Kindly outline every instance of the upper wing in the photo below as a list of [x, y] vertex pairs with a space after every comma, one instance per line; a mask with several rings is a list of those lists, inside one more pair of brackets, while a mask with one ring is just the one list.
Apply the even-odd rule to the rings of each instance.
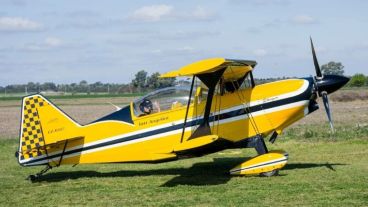
[[226, 68], [223, 74], [224, 80], [235, 80], [242, 76], [246, 73], [252, 70], [257, 65], [256, 61], [246, 60], [227, 59], [223, 58], [210, 58], [212, 59], [207, 59], [192, 63], [181, 68], [179, 70], [171, 71], [160, 76], [160, 77], [165, 78], [169, 78], [183, 76], [190, 76], [203, 74], [210, 73]]
[[[247, 73], [251, 72], [257, 63], [255, 61], [243, 60], [239, 60], [219, 58], [213, 58], [211, 59], [207, 59], [196, 62], [183, 67], [178, 70], [169, 72], [160, 76], [164, 78], [169, 78], [181, 76], [193, 76], [191, 91], [193, 90], [194, 82], [194, 78], [197, 77], [207, 86], [208, 90], [204, 114], [200, 124], [198, 128], [194, 131], [187, 141], [191, 140], [195, 138], [202, 140], [202, 141], [189, 142], [196, 145], [199, 144], [210, 143], [217, 139], [216, 136], [207, 136], [212, 134], [211, 129], [209, 124], [209, 120], [213, 98], [215, 91], [216, 86], [219, 82], [221, 78], [225, 84], [228, 82], [238, 81], [240, 79], [245, 77]], [[187, 110], [185, 118], [183, 130], [182, 135], [182, 141], [186, 125], [185, 127], [188, 112], [189, 102], [188, 103]], [[181, 149], [187, 147], [178, 147]]]

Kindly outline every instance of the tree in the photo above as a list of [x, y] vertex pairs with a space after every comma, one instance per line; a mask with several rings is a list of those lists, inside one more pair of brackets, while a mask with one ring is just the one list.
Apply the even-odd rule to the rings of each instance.
[[57, 89], [56, 85], [52, 82], [46, 82], [41, 85], [42, 90], [47, 91], [56, 91]]
[[159, 80], [160, 73], [156, 72], [157, 73], [150, 74], [152, 75], [148, 77], [147, 80], [147, 86], [150, 88], [154, 89], [159, 88], [160, 85]]
[[160, 79], [159, 80], [159, 88], [169, 87], [171, 86], [175, 86], [176, 78], [162, 78]]
[[92, 92], [105, 92], [107, 91], [107, 87], [105, 87], [103, 83], [99, 81], [97, 82], [96, 82], [92, 84], [89, 85], [91, 93]]
[[132, 84], [136, 87], [139, 88], [139, 90], [146, 87], [147, 72], [143, 70], [140, 71], [136, 73], [138, 74], [135, 74], [135, 79], [132, 80]]
[[362, 74], [357, 74], [353, 75], [349, 83], [349, 85], [355, 87], [359, 87], [364, 86], [364, 85], [368, 79], [367, 77], [366, 77]]
[[33, 82], [28, 82], [26, 86], [27, 86], [27, 89], [29, 93], [33, 93], [31, 92], [35, 93], [33, 92], [38, 92], [38, 88], [36, 84]]
[[160, 73], [156, 72], [150, 75], [147, 79], [147, 84], [149, 88], [154, 89], [162, 88], [167, 87], [174, 86], [175, 84], [176, 78], [160, 78]]
[[344, 69], [343, 71], [344, 66], [339, 62], [330, 61], [330, 62], [321, 66], [321, 72], [326, 75], [343, 75], [344, 73]]
[[88, 82], [86, 80], [82, 80], [77, 87], [78, 87], [78, 92], [84, 93], [85, 92], [89, 92], [88, 88], [89, 90], [89, 87]]

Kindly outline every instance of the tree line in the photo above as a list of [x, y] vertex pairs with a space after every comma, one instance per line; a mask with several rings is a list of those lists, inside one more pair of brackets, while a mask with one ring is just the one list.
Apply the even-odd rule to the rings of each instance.
[[[339, 62], [330, 61], [330, 62], [321, 66], [321, 70], [323, 74], [327, 74], [327, 75], [331, 74], [340, 75], [344, 75], [344, 66]], [[350, 77], [351, 79], [346, 86], [349, 87], [359, 87], [368, 86], [368, 76], [363, 75], [365, 74], [357, 73]]]
[[[155, 72], [149, 75], [145, 70], [140, 70], [135, 75], [134, 79], [129, 83], [101, 83], [103, 82], [88, 83], [87, 81], [83, 80], [78, 83], [64, 84], [56, 84], [52, 82], [39, 83], [29, 82], [26, 84], [12, 84], [4, 87], [0, 86], [0, 93], [6, 94], [7, 93], [35, 93], [46, 92], [75, 94], [78, 93], [109, 93], [113, 94], [134, 93], [143, 93], [157, 89], [176, 85], [179, 82], [174, 78], [165, 78], [163, 79], [159, 78], [160, 74], [161, 73]], [[344, 66], [339, 62], [332, 61], [321, 66], [321, 70], [323, 74], [329, 74], [344, 75]], [[368, 77], [363, 74], [356, 74], [352, 76], [350, 81], [347, 86], [354, 87], [368, 86]], [[285, 79], [288, 77], [280, 77], [278, 78], [256, 78], [255, 81], [258, 84]]]
[[149, 75], [146, 71], [142, 70], [135, 74], [135, 78], [129, 83], [103, 83], [99, 81], [94, 83], [89, 83], [85, 80], [80, 81], [79, 83], [63, 84], [56, 84], [52, 82], [39, 83], [29, 82], [26, 84], [14, 84], [8, 85], [4, 87], [0, 86], [0, 93], [6, 94], [15, 93], [26, 93], [26, 94], [47, 92], [48, 93], [70, 94], [85, 93], [89, 94], [98, 93], [122, 94], [127, 93], [142, 93], [165, 87], [175, 86], [176, 82], [176, 78], [171, 78], [159, 79], [160, 73], [156, 72]]

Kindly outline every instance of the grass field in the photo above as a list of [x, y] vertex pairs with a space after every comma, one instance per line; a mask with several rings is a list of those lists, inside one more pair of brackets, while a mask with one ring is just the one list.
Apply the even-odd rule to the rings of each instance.
[[354, 140], [331, 142], [293, 141], [280, 142], [271, 147], [286, 149], [291, 156], [288, 165], [280, 172], [280, 176], [268, 178], [254, 176], [250, 177], [230, 177], [227, 173], [229, 169], [256, 153], [252, 150], [229, 150], [199, 158], [160, 164], [109, 164], [72, 166], [64, 166], [54, 169], [43, 177], [40, 182], [32, 183], [24, 178], [41, 169], [37, 167], [31, 168], [23, 168], [18, 165], [13, 155], [17, 145], [16, 140], [0, 140], [0, 157], [2, 161], [0, 174], [1, 188], [0, 204], [8, 206], [55, 206], [77, 205], [102, 206], [247, 206], [368, 206], [368, 139], [352, 139]]
[[[25, 179], [28, 175], [36, 173], [43, 167], [20, 167], [13, 155], [18, 146], [19, 108], [18, 102], [11, 100], [0, 102], [0, 163], [0, 206], [67, 206], [71, 205], [106, 206], [272, 206], [368, 206], [368, 105], [366, 101], [341, 102], [331, 102], [337, 133], [330, 134], [323, 107], [286, 130], [274, 145], [268, 144], [269, 149], [285, 149], [289, 154], [289, 164], [275, 177], [267, 178], [255, 176], [247, 177], [231, 177], [227, 174], [228, 170], [255, 154], [254, 149], [228, 150], [198, 158], [159, 164], [112, 164], [65, 166], [53, 169], [44, 176], [39, 182], [33, 183]], [[83, 124], [114, 110], [112, 106], [104, 103], [105, 99], [93, 99], [71, 100], [55, 100], [63, 110]], [[116, 97], [109, 101], [123, 104], [130, 100]]]

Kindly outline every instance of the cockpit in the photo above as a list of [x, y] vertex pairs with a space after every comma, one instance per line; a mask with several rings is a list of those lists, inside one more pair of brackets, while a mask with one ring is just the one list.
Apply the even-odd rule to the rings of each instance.
[[[138, 99], [133, 102], [134, 113], [137, 117], [164, 111], [183, 108], [187, 106], [190, 92], [190, 87], [180, 86], [170, 87], [157, 90], [150, 93], [145, 96]], [[190, 102], [193, 103], [194, 97], [192, 94]]]

